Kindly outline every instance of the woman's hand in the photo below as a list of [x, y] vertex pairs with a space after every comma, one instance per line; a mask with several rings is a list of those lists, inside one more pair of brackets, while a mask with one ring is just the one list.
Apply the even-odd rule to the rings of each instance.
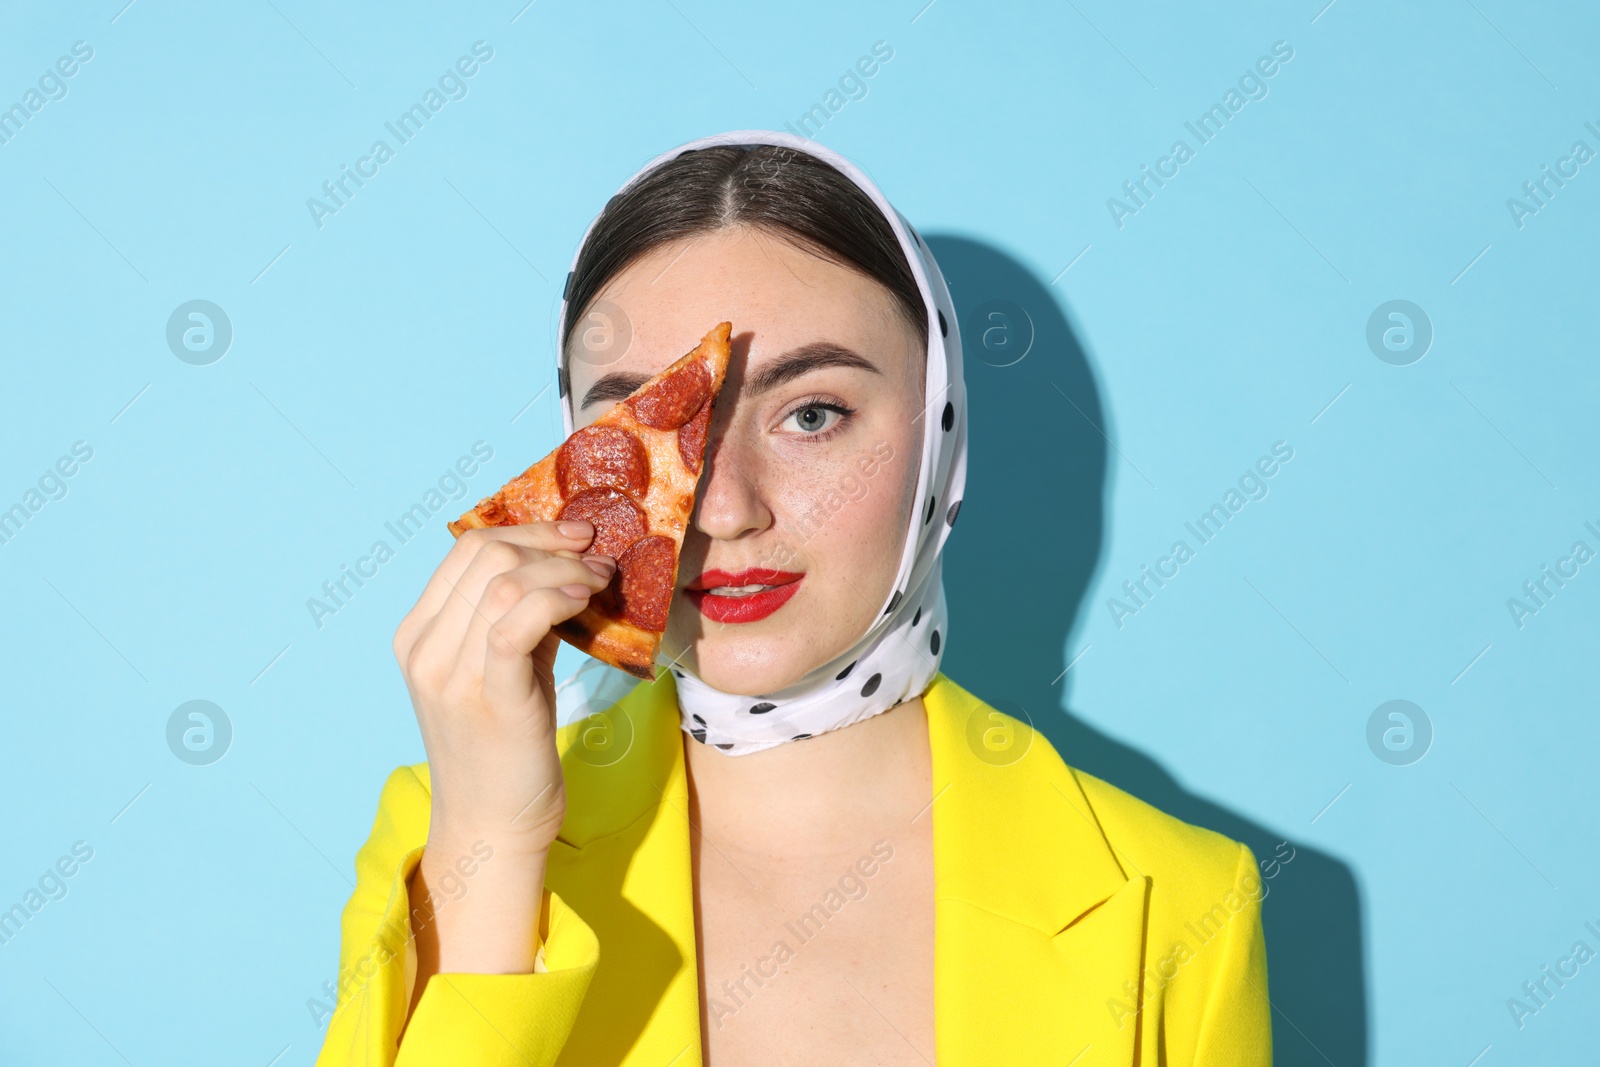
[[553, 842], [565, 813], [564, 789], [555, 739], [553, 667], [558, 643], [551, 626], [579, 614], [593, 594], [606, 586], [616, 565], [606, 556], [579, 556], [593, 538], [593, 526], [584, 520], [468, 530], [457, 540], [396, 632], [393, 646], [414, 706], [429, 760], [433, 800], [429, 840], [472, 841], [482, 837], [498, 850], [542, 852]]
[[[393, 644], [417, 717], [430, 764], [432, 807], [427, 846], [409, 887], [418, 958], [414, 1008], [430, 975], [441, 972], [524, 973], [532, 970], [546, 858], [565, 816], [565, 790], [555, 738], [554, 662], [558, 643], [551, 626], [579, 614], [592, 594], [606, 587], [616, 565], [608, 556], [580, 555], [595, 533], [586, 520], [469, 530], [459, 538], [397, 630]], [[430, 891], [430, 887], [460, 887], [452, 868], [466, 855], [481, 858], [490, 855], [460, 892]]]

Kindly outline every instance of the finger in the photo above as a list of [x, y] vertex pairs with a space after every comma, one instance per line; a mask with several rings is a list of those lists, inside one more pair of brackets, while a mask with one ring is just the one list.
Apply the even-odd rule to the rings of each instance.
[[577, 583], [587, 597], [586, 575], [599, 578], [579, 560], [566, 556], [545, 555], [525, 562], [519, 554], [525, 551], [502, 542], [486, 542], [473, 564], [469, 566], [439, 614], [425, 624], [405, 665], [428, 684], [441, 685], [451, 681], [467, 690], [475, 690], [481, 682], [484, 633], [494, 621], [511, 609], [522, 596], [538, 587], [529, 575], [537, 574], [548, 587]]
[[[539, 558], [555, 558], [578, 559], [578, 552], [558, 549], [554, 554], [505, 538], [492, 538], [484, 541], [440, 608], [435, 621], [430, 627], [430, 640], [439, 640], [440, 647], [453, 652], [457, 650], [471, 618], [478, 612], [485, 588], [497, 576], [530, 563]], [[491, 611], [489, 619], [496, 618]]]
[[427, 583], [408, 617], [418, 631], [426, 621], [436, 615], [454, 594], [455, 588], [485, 544], [495, 541], [503, 541], [515, 546], [550, 552], [565, 551], [576, 553], [586, 549], [594, 537], [594, 526], [586, 520], [564, 520], [468, 530], [458, 538]]
[[[394, 654], [402, 665], [409, 661], [413, 651], [424, 635], [438, 628], [438, 614], [453, 600], [459, 599], [456, 591], [463, 576], [487, 545], [497, 543], [575, 556], [593, 540], [594, 528], [587, 520], [564, 520], [560, 522], [540, 522], [511, 526], [468, 530], [459, 537], [426, 584], [416, 603], [397, 628], [393, 641]], [[448, 647], [454, 651], [459, 642], [459, 626], [449, 639]]]
[[483, 692], [490, 706], [509, 706], [527, 701], [536, 683], [532, 653], [554, 624], [576, 616], [610, 580], [612, 568], [602, 575], [588, 564], [552, 557], [498, 581], [486, 600], [510, 599], [512, 594], [499, 592], [502, 587], [519, 591], [516, 601], [503, 611], [486, 609], [470, 625], [461, 650], [463, 663], [480, 656]]
[[462, 639], [474, 616], [481, 610], [480, 605], [485, 589], [500, 576], [542, 558], [556, 558], [534, 549], [526, 548], [504, 539], [488, 539], [483, 542], [473, 559], [452, 587], [429, 628], [428, 642], [438, 642], [437, 647], [450, 655], [458, 654]]
[[540, 676], [532, 652], [550, 635], [554, 625], [579, 614], [589, 602], [589, 596], [578, 597], [571, 594], [580, 586], [537, 589], [486, 631], [483, 647], [483, 674], [481, 689], [488, 707], [507, 708], [524, 706], [545, 682], [553, 684], [553, 679]]
[[463, 624], [462, 642], [457, 651], [457, 661], [464, 664], [480, 664], [490, 628], [528, 596], [542, 589], [562, 590], [585, 601], [589, 595], [605, 586], [614, 567], [608, 557], [595, 557], [593, 566], [582, 560], [548, 555], [492, 576], [486, 583], [475, 608]]

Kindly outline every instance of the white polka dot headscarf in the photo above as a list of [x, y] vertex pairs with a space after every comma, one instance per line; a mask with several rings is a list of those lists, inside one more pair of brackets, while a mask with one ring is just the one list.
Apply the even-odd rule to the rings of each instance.
[[[671, 666], [683, 731], [731, 756], [747, 754], [856, 723], [922, 694], [937, 673], [949, 630], [941, 576], [941, 552], [959, 511], [966, 473], [966, 404], [959, 335], [948, 287], [927, 246], [858, 165], [820, 145], [790, 133], [771, 131], [736, 131], [689, 142], [648, 162], [623, 188], [684, 152], [724, 145], [775, 145], [805, 152], [837, 168], [867, 195], [887, 219], [905, 253], [926, 306], [929, 327], [924, 409], [918, 419], [923, 431], [917, 492], [895, 581], [873, 624], [843, 653], [778, 692], [736, 695], [711, 688], [682, 665], [669, 664], [663, 652], [657, 665]], [[603, 668], [610, 677], [597, 685], [589, 678], [588, 708], [599, 706], [598, 692], [619, 695], [619, 680], [635, 681], [622, 672]], [[562, 345], [570, 309], [564, 293], [558, 326], [557, 373], [561, 380]], [[573, 398], [562, 390], [564, 433], [574, 430]], [[587, 243], [597, 218], [578, 247]], [[574, 687], [570, 678], [560, 688]]]

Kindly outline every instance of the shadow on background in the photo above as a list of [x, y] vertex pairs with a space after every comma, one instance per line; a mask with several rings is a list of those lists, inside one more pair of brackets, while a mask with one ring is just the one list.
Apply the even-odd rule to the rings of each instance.
[[[1246, 843], [1261, 862], [1289, 852], [1278, 832], [1188, 790], [1157, 761], [1074, 716], [1063, 694], [1067, 681], [1056, 682], [1080, 614], [1101, 555], [1108, 454], [1103, 407], [1088, 361], [1051, 292], [1022, 264], [996, 248], [968, 237], [926, 236], [949, 284], [963, 335], [969, 411], [969, 466], [960, 534], [946, 545], [944, 579], [952, 619], [1015, 618], [1019, 603], [1010, 584], [994, 580], [997, 557], [1047, 548], [1054, 565], [1030, 576], [1029, 599], [1039, 613], [1018, 626], [966, 626], [945, 654], [943, 668], [962, 685], [1003, 710], [1018, 703], [1069, 764], [1105, 780], [1170, 814]], [[1263, 906], [1276, 1064], [1363, 1067], [1369, 1059], [1360, 897], [1350, 867], [1327, 854], [1293, 841], [1294, 858], [1273, 877]], [[1018, 307], [1032, 323], [1032, 348], [1016, 363], [1027, 327]]]

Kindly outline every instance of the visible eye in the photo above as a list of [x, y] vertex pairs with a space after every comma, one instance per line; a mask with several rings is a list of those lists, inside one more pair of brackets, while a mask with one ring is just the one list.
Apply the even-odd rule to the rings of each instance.
[[792, 410], [784, 419], [784, 424], [792, 424], [800, 433], [814, 441], [831, 437], [844, 421], [854, 414], [853, 409], [841, 404], [811, 400]]

